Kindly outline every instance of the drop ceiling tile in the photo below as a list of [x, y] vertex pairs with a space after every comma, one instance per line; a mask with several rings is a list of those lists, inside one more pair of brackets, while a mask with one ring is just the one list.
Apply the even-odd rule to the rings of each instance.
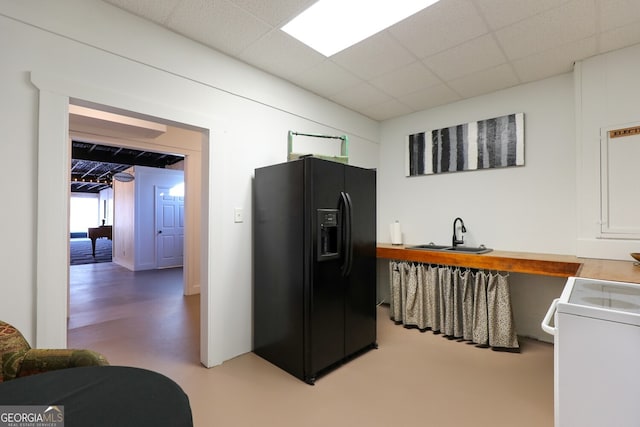
[[599, 45], [599, 53], [603, 53], [612, 50], [614, 50], [640, 43], [640, 21], [632, 24], [602, 33], [599, 37], [600, 40]]
[[365, 82], [349, 88], [347, 88], [342, 91], [331, 96], [330, 99], [342, 105], [355, 110], [360, 111], [391, 100], [392, 98], [378, 89]]
[[426, 58], [423, 61], [426, 66], [442, 79], [446, 81], [455, 79], [482, 70], [495, 67], [506, 62], [505, 56], [492, 35], [488, 34], [464, 43], [448, 50]]
[[398, 98], [400, 102], [407, 105], [415, 111], [420, 111], [446, 104], [462, 99], [459, 95], [454, 92], [451, 88], [444, 84], [440, 84]]
[[359, 43], [332, 56], [331, 60], [360, 77], [367, 79], [379, 76], [393, 70], [413, 62], [417, 59], [414, 56], [394, 40], [387, 32], [383, 31]]
[[106, 2], [137, 15], [158, 23], [164, 23], [176, 6], [181, 0], [104, 0]]
[[522, 82], [529, 82], [572, 71], [574, 62], [597, 54], [597, 41], [596, 36], [580, 40], [557, 47], [513, 62], [513, 66], [518, 76]]
[[[591, 55], [640, 43], [640, 0], [444, 0], [409, 18], [374, 37], [329, 59], [318, 58], [313, 51], [281, 37], [277, 28], [315, 0], [103, 0], [111, 4], [157, 23], [220, 51], [258, 66], [324, 97], [344, 97], [341, 102], [377, 118], [392, 113], [403, 105], [420, 110], [458, 100], [463, 96], [473, 96], [492, 88], [499, 89], [514, 83], [535, 80], [566, 71], [570, 63]], [[494, 38], [506, 59], [511, 61], [511, 73], [498, 66], [496, 76], [482, 69], [496, 64], [500, 55], [486, 36], [490, 28], [495, 30]], [[439, 74], [454, 81], [449, 85], [442, 83]], [[478, 76], [465, 75], [474, 71], [481, 71]], [[365, 90], [368, 79], [370, 94]], [[342, 92], [353, 95], [351, 100]]]
[[288, 78], [324, 61], [325, 57], [312, 49], [310, 49], [300, 42], [279, 30], [275, 30], [270, 33], [256, 42], [252, 44], [239, 55], [240, 59], [266, 71], [285, 78]]
[[514, 86], [520, 83], [510, 65], [504, 64], [492, 69], [482, 71], [448, 82], [448, 85], [464, 98], [469, 98]]
[[558, 45], [571, 42], [594, 35], [596, 31], [596, 8], [593, 0], [575, 0], [563, 4], [559, 7], [534, 16], [502, 29], [495, 32], [497, 38], [509, 59], [514, 60], [538, 53], [552, 48]]
[[499, 29], [553, 8], [560, 6], [563, 0], [475, 0], [475, 3], [481, 11], [491, 29]]
[[439, 2], [391, 27], [388, 30], [397, 40], [419, 58], [423, 58], [445, 50], [486, 33], [488, 29], [484, 21], [470, 0], [448, 0]]
[[441, 80], [423, 65], [419, 60], [410, 64], [386, 74], [375, 78], [370, 81], [371, 84], [388, 94], [395, 97], [401, 96], [441, 83]]
[[633, 23], [637, 24], [640, 19], [640, 1], [636, 0], [599, 0], [598, 5], [600, 13], [600, 27], [601, 31], [606, 32], [620, 27], [624, 27]]
[[292, 76], [289, 80], [298, 85], [304, 87], [317, 94], [328, 97], [350, 87], [356, 86], [357, 84], [362, 83], [361, 79], [329, 60], [325, 58], [324, 62], [318, 64], [296, 75]]
[[393, 99], [386, 102], [368, 107], [362, 110], [364, 115], [375, 120], [381, 121], [412, 113], [412, 109], [396, 100]]
[[270, 31], [271, 27], [253, 16], [228, 2], [223, 0], [183, 0], [169, 18], [166, 24], [170, 29], [223, 52], [233, 55], [242, 51], [249, 45]]
[[253, 0], [227, 0], [258, 18], [271, 25], [278, 28], [285, 24], [300, 13], [313, 4], [317, 0], [281, 0], [275, 1]]

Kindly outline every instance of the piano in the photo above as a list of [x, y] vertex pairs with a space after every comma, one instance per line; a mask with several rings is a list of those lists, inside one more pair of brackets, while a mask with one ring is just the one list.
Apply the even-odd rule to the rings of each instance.
[[88, 229], [88, 236], [91, 240], [92, 246], [92, 254], [95, 258], [95, 250], [96, 240], [99, 238], [107, 238], [112, 241], [112, 226], [110, 225], [108, 226], [102, 226]]

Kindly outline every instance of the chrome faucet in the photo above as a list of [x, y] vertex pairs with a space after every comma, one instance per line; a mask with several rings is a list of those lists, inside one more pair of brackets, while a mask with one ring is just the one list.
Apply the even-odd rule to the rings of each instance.
[[456, 228], [456, 224], [459, 220], [461, 224], [461, 231], [462, 233], [466, 233], [466, 229], [463, 221], [462, 218], [458, 217], [454, 220], [453, 225], [453, 230], [452, 245], [454, 248], [458, 245], [464, 243], [464, 236], [463, 238], [462, 234], [460, 239], [457, 238]]

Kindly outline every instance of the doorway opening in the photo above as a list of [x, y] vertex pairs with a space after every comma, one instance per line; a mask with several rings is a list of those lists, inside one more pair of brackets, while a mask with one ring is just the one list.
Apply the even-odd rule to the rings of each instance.
[[[151, 118], [201, 133], [202, 139], [197, 147], [180, 147], [187, 152], [185, 174], [191, 182], [185, 190], [187, 199], [200, 201], [199, 207], [189, 203], [185, 209], [188, 222], [201, 227], [195, 239], [187, 230], [184, 250], [197, 256], [188, 256], [184, 274], [186, 287], [202, 294], [200, 317], [200, 362], [209, 368], [223, 362], [221, 346], [212, 347], [212, 343], [220, 331], [211, 327], [211, 314], [220, 302], [211, 298], [210, 281], [212, 265], [209, 255], [212, 249], [210, 234], [214, 211], [210, 205], [211, 192], [217, 191], [210, 187], [211, 150], [209, 136], [215, 125], [214, 120], [197, 112], [188, 99], [176, 106], [154, 100], [154, 96], [137, 96], [136, 88], [119, 87], [105, 87], [102, 81], [78, 82], [47, 72], [32, 71], [30, 75], [31, 82], [39, 91], [38, 115], [37, 184], [35, 279], [34, 303], [36, 314], [33, 346], [54, 348], [67, 347], [67, 317], [69, 276], [68, 259], [68, 202], [70, 169], [69, 160], [69, 105], [78, 105], [93, 108], [103, 106], [102, 110], [129, 113], [132, 117]], [[202, 182], [201, 189], [193, 185]]]
[[[158, 300], [170, 295], [179, 300], [199, 293], [199, 262], [197, 250], [183, 250], [186, 230], [189, 247], [199, 246], [198, 224], [192, 223], [194, 215], [185, 215], [185, 194], [165, 196], [172, 201], [158, 205], [158, 188], [168, 184], [174, 187], [182, 186], [191, 192], [202, 187], [201, 174], [185, 173], [189, 167], [199, 170], [200, 156], [206, 133], [183, 125], [164, 121], [102, 106], [69, 103], [69, 138], [72, 145], [71, 154], [72, 174], [85, 166], [84, 176], [72, 176], [70, 182], [72, 189], [102, 189], [106, 196], [100, 205], [113, 207], [99, 214], [104, 218], [98, 228], [109, 228], [113, 251], [113, 260], [118, 266], [102, 266], [98, 268], [70, 267], [69, 282], [74, 288], [69, 287], [69, 321], [68, 338], [73, 346], [82, 335], [74, 328], [90, 326], [86, 322], [116, 322], [113, 309], [101, 310], [96, 307], [93, 314], [77, 307], [86, 297], [88, 306], [91, 302], [77, 282], [91, 283], [95, 292], [101, 290], [104, 299], [120, 298], [131, 304], [133, 295], [141, 295], [109, 282], [111, 278], [117, 276], [120, 282], [144, 291], [142, 299], [149, 299], [150, 293], [158, 292]], [[168, 226], [160, 228], [158, 209], [164, 208], [173, 225], [179, 225], [169, 239], [159, 233], [170, 230]], [[129, 330], [139, 330], [140, 326], [130, 323], [138, 318], [134, 315], [138, 302], [134, 301], [129, 312], [121, 306], [116, 311], [127, 317]], [[145, 305], [147, 310], [165, 310], [176, 305], [169, 300], [161, 304]], [[173, 266], [169, 271], [130, 275], [130, 271], [146, 271]], [[200, 211], [200, 199], [187, 202], [192, 210]], [[173, 256], [169, 261], [159, 259], [164, 255], [157, 251], [158, 246]], [[195, 307], [199, 318], [199, 306], [192, 297], [184, 307]], [[94, 328], [93, 336], [103, 330], [108, 336], [110, 328]], [[180, 279], [182, 292], [176, 294], [175, 283]], [[194, 328], [194, 322], [186, 322], [184, 328]], [[158, 284], [156, 289], [148, 285], [150, 280]], [[125, 181], [119, 177], [122, 173], [129, 176]], [[192, 330], [183, 332], [185, 336], [194, 334]], [[197, 346], [200, 340], [192, 340]], [[103, 340], [113, 339], [107, 336]]]

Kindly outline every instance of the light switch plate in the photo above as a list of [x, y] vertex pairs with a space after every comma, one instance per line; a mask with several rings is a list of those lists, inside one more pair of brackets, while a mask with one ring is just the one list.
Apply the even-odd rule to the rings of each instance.
[[234, 222], [237, 223], [242, 223], [243, 221], [243, 209], [241, 208], [235, 208], [234, 211]]

